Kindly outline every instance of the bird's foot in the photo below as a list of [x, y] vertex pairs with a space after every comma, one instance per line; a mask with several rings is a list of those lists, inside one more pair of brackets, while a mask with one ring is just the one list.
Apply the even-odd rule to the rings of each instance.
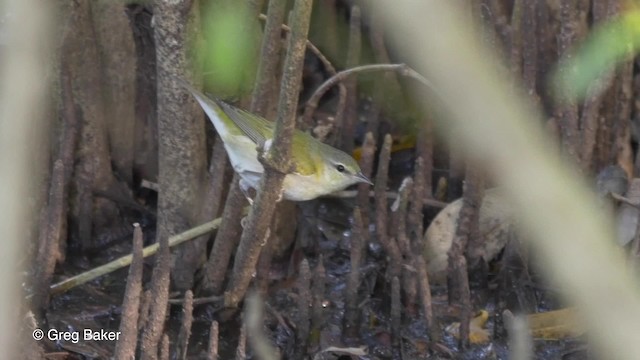
[[247, 182], [242, 179], [240, 179], [239, 183], [241, 191], [251, 206], [252, 205], [253, 205], [254, 200], [251, 194], [252, 187], [250, 186], [248, 182]]

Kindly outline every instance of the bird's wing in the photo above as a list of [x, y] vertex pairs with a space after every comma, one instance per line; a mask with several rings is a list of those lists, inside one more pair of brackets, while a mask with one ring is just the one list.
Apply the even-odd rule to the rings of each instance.
[[243, 133], [258, 145], [263, 146], [267, 140], [273, 138], [273, 124], [261, 117], [230, 105], [222, 101], [218, 100], [216, 101], [224, 111], [226, 115], [230, 118], [237, 127], [241, 129]]
[[[228, 116], [239, 129], [255, 143], [263, 147], [266, 141], [272, 139], [275, 124], [261, 117], [235, 107], [218, 100], [217, 102]], [[309, 135], [298, 130], [294, 130], [293, 147], [297, 150], [292, 152], [292, 157], [295, 168], [294, 172], [298, 174], [307, 176], [316, 173], [317, 170], [315, 164], [319, 159], [315, 159], [311, 148], [314, 143], [319, 141]]]

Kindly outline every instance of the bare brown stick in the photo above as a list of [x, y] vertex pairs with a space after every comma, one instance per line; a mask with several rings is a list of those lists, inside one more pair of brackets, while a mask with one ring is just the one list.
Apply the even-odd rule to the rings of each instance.
[[204, 205], [203, 203], [200, 219], [200, 223], [206, 222], [219, 216], [223, 198], [223, 192], [225, 176], [224, 175], [226, 166], [228, 162], [226, 152], [222, 139], [218, 136], [216, 136], [213, 148], [212, 150], [211, 161], [208, 171], [209, 180], [204, 197]]
[[[333, 65], [328, 59], [311, 41], [307, 40], [306, 43], [307, 49], [313, 53], [320, 61], [329, 75], [335, 75], [337, 72]], [[291, 30], [289, 26], [285, 24], [281, 24], [281, 29], [288, 32]], [[260, 14], [259, 17], [260, 20], [266, 20], [267, 16], [263, 14]]]
[[409, 200], [409, 195], [413, 189], [413, 180], [410, 178], [405, 178], [402, 183], [398, 191], [398, 196], [391, 207], [392, 213], [391, 215], [392, 227], [389, 231], [392, 236], [396, 238], [398, 246], [402, 254], [406, 256], [411, 253], [411, 244], [407, 235], [407, 208]]
[[292, 135], [295, 128], [295, 114], [301, 80], [306, 41], [310, 20], [311, 0], [303, 0], [295, 3], [292, 15], [292, 30], [290, 34], [287, 55], [285, 61], [280, 100], [278, 108], [278, 117], [275, 127], [273, 144], [267, 153], [261, 156], [261, 161], [265, 169], [253, 209], [249, 215], [247, 227], [242, 235], [236, 256], [231, 280], [225, 294], [225, 306], [230, 307], [236, 307], [245, 294], [247, 290], [257, 263], [261, 248], [268, 237], [268, 230], [275, 208], [276, 203], [281, 196], [282, 188], [282, 183], [286, 174], [293, 170], [290, 160]]
[[415, 252], [413, 258], [418, 280], [418, 288], [420, 296], [420, 302], [425, 319], [425, 323], [428, 329], [429, 334], [432, 341], [439, 341], [440, 337], [440, 330], [434, 325], [434, 321], [432, 305], [432, 300], [429, 280], [426, 263], [424, 258], [421, 254], [424, 252]]
[[[134, 257], [130, 254], [88, 271], [64, 280], [51, 286], [49, 289], [51, 295], [56, 295], [69, 290], [75, 287], [129, 265]], [[210, 232], [218, 228], [221, 223], [222, 218], [217, 219], [188, 230], [180, 234], [173, 236], [169, 239], [169, 247], [173, 247], [199, 236], [205, 233]], [[143, 257], [151, 256], [157, 253], [160, 246], [157, 242], [143, 249]]]
[[191, 290], [187, 290], [184, 295], [183, 310], [182, 319], [177, 342], [176, 347], [176, 351], [177, 359], [186, 359], [190, 335], [191, 335], [191, 328], [193, 321], [193, 293]]
[[311, 320], [312, 320], [311, 329], [311, 339], [310, 348], [313, 349], [317, 347], [320, 339], [319, 334], [324, 323], [324, 308], [323, 303], [325, 300], [326, 273], [323, 262], [323, 256], [319, 255], [318, 262], [314, 270], [312, 289], [313, 302]]
[[449, 292], [449, 302], [452, 303], [455, 298], [462, 308], [460, 326], [460, 345], [463, 349], [468, 346], [469, 337], [469, 324], [472, 314], [469, 285], [466, 253], [471, 241], [478, 241], [478, 239], [471, 240], [473, 235], [478, 235], [478, 227], [479, 211], [483, 189], [480, 173], [475, 165], [471, 165], [469, 160], [467, 167], [464, 189], [463, 204], [459, 214], [456, 232], [451, 247], [448, 252], [449, 262], [449, 275], [450, 279]]
[[376, 210], [376, 232], [378, 240], [385, 250], [390, 258], [389, 267], [390, 277], [400, 276], [400, 266], [402, 262], [400, 251], [397, 246], [394, 240], [390, 238], [388, 233], [387, 200], [385, 194], [387, 185], [388, 173], [392, 140], [391, 136], [387, 134], [380, 152], [377, 173], [374, 187]]
[[469, 231], [466, 251], [466, 255], [472, 266], [477, 266], [476, 262], [480, 260], [482, 253], [481, 249], [484, 245], [482, 242], [482, 237], [479, 231], [479, 209], [481, 208], [485, 191], [485, 184], [484, 175], [481, 169], [475, 164], [467, 164], [467, 177], [465, 181], [465, 191], [463, 201], [466, 202], [472, 211], [469, 212]]
[[360, 268], [364, 262], [365, 238], [365, 230], [363, 226], [360, 208], [356, 206], [353, 212], [353, 224], [350, 251], [351, 270], [347, 277], [347, 283], [345, 291], [345, 296], [346, 300], [344, 317], [345, 321], [344, 334], [350, 338], [356, 338], [359, 331], [359, 321], [360, 317], [358, 305], [359, 300], [358, 295], [358, 291], [361, 279], [361, 275]]
[[420, 250], [419, 253], [422, 253], [422, 249], [415, 249], [421, 246], [423, 234], [423, 216], [422, 211], [424, 202], [427, 192], [427, 182], [429, 179], [426, 174], [426, 169], [423, 158], [420, 155], [415, 162], [415, 167], [413, 181], [412, 193], [410, 197], [407, 224], [407, 233], [409, 237], [413, 251]]
[[[266, 295], [268, 291], [269, 283], [271, 279], [270, 274], [270, 270], [274, 252], [274, 248], [277, 244], [275, 243], [279, 240], [276, 236], [275, 231], [269, 233], [270, 234], [266, 244], [261, 251], [256, 270], [256, 284], [257, 290], [260, 295]], [[272, 220], [271, 229], [276, 229], [276, 219], [280, 214], [276, 206], [276, 212]]]
[[242, 209], [245, 205], [246, 201], [239, 187], [239, 176], [234, 174], [229, 192], [227, 196], [221, 222], [220, 229], [217, 234], [207, 262], [204, 267], [202, 285], [201, 290], [207, 294], [218, 294], [221, 292], [230, 258], [238, 243], [241, 231], [240, 219], [242, 215]]
[[122, 307], [121, 320], [119, 328], [121, 335], [121, 339], [117, 342], [114, 354], [115, 358], [120, 359], [130, 359], [135, 358], [135, 352], [137, 341], [138, 324], [142, 291], [143, 259], [143, 235], [140, 224], [134, 224], [132, 264], [129, 269]]
[[149, 314], [149, 310], [151, 303], [150, 294], [150, 290], [144, 290], [141, 295], [141, 302], [139, 308], [139, 313], [137, 329], [142, 329], [145, 327], [148, 320]]
[[168, 302], [169, 290], [171, 257], [167, 238], [162, 237], [158, 239], [159, 243], [159, 251], [151, 278], [149, 317], [142, 332], [140, 346], [142, 359], [154, 359], [158, 357], [158, 345], [164, 330], [164, 325]]
[[[222, 205], [223, 193], [224, 189], [225, 171], [228, 162], [226, 152], [222, 139], [216, 134], [214, 145], [211, 154], [211, 158], [206, 180], [203, 199], [201, 203], [201, 209], [198, 215], [198, 223], [205, 222], [217, 217], [220, 211]], [[206, 255], [206, 244], [211, 237], [211, 233], [205, 233], [193, 241], [199, 243], [196, 247], [202, 249], [201, 256], [194, 260], [198, 263], [198, 266], [206, 267], [207, 262]]]
[[[355, 127], [358, 119], [358, 108], [357, 79], [354, 77], [349, 77], [344, 83], [347, 89], [346, 104], [336, 113], [336, 123], [339, 130], [340, 138], [338, 142], [340, 148], [348, 153], [353, 152]], [[349, 32], [349, 38], [346, 62], [346, 68], [354, 68], [360, 63], [361, 43], [361, 21], [360, 8], [354, 4], [351, 9]]]
[[312, 305], [311, 284], [311, 274], [308, 260], [305, 257], [300, 264], [299, 274], [296, 286], [298, 291], [298, 306], [296, 340], [296, 349], [297, 349], [295, 358], [302, 359], [307, 357], [308, 349], [310, 330], [310, 305]]
[[[391, 232], [396, 240], [399, 249], [402, 255], [402, 260], [407, 259], [411, 260], [413, 253], [413, 249], [410, 238], [407, 233], [407, 211], [410, 195], [413, 191], [413, 180], [410, 178], [405, 178], [400, 187], [398, 197], [391, 208], [392, 212], [391, 218], [392, 222], [392, 227]], [[417, 287], [415, 271], [412, 267], [407, 267], [403, 260], [401, 284], [405, 294], [405, 305], [412, 306], [416, 303], [417, 293]]]
[[[469, 343], [469, 327], [471, 316], [471, 310], [470, 293], [467, 271], [467, 262], [464, 255], [458, 255], [458, 250], [453, 251], [449, 250], [449, 263], [451, 278], [450, 284], [450, 295], [449, 300], [452, 304], [455, 298], [461, 307], [460, 320], [460, 337], [459, 346], [464, 349], [468, 347]], [[461, 239], [457, 235], [456, 238]]]
[[32, 305], [34, 309], [44, 309], [48, 306], [50, 293], [47, 291], [51, 282], [56, 262], [59, 256], [59, 242], [65, 216], [64, 195], [64, 167], [61, 160], [57, 160], [54, 165], [53, 170], [47, 205], [44, 216], [44, 223], [40, 230], [38, 251], [34, 265], [35, 271], [33, 281], [35, 292]]
[[[362, 147], [361, 156], [359, 161], [362, 172], [367, 178], [371, 178], [373, 170], [373, 165], [375, 154], [375, 140], [372, 133], [368, 132], [365, 137]], [[369, 197], [370, 185], [363, 183], [357, 186], [356, 204], [364, 211], [361, 211], [363, 227], [365, 229], [369, 229], [369, 223], [370, 223], [368, 211], [370, 203]]]
[[283, 0], [269, 1], [267, 17], [261, 14], [258, 17], [266, 21], [260, 54], [261, 58], [258, 65], [258, 71], [252, 96], [251, 111], [262, 116], [266, 115], [273, 86], [273, 80], [278, 71], [278, 67], [282, 43], [280, 39], [285, 15], [286, 1]]
[[400, 344], [401, 339], [400, 334], [402, 322], [402, 307], [400, 290], [400, 282], [398, 277], [393, 277], [391, 284], [391, 308], [390, 312], [391, 324], [391, 333], [393, 336], [393, 341], [394, 345]]
[[170, 358], [170, 345], [169, 338], [168, 334], [164, 333], [162, 336], [161, 341], [159, 345], [159, 347], [156, 351], [158, 352], [158, 359], [161, 360], [169, 360]]
[[[230, 259], [240, 240], [241, 230], [241, 209], [246, 202], [238, 183], [240, 179], [238, 175], [234, 174], [231, 187], [226, 199], [223, 215], [223, 222], [210, 253], [209, 258], [204, 268], [204, 274], [201, 289], [205, 294], [221, 294]], [[278, 0], [269, 2], [268, 16], [272, 19], [267, 22], [261, 48], [261, 52], [251, 105], [251, 112], [265, 117], [271, 97], [267, 94], [272, 90], [280, 54], [279, 27], [284, 17], [284, 1]]]
[[238, 339], [238, 344], [236, 350], [235, 360], [246, 360], [247, 356], [246, 355], [246, 346], [247, 328], [245, 324], [243, 324], [240, 329], [240, 333]]
[[[278, 65], [280, 64], [281, 50], [282, 45], [281, 36], [286, 7], [286, 0], [269, 1], [268, 12], [266, 18], [265, 33], [262, 44], [261, 55], [254, 91], [252, 98], [252, 112], [265, 116], [270, 105], [270, 101], [276, 93], [273, 91], [275, 78], [279, 72]], [[260, 289], [266, 293], [269, 281], [269, 270], [274, 249], [275, 231], [270, 234], [266, 247], [262, 250], [259, 259], [257, 272], [258, 274], [257, 282]], [[276, 207], [275, 214], [271, 220], [273, 230], [275, 225], [279, 216], [282, 216], [282, 207]], [[291, 226], [295, 226], [294, 222]]]
[[[329, 76], [334, 76], [337, 72], [334, 66], [328, 59], [311, 41], [307, 40], [306, 45], [307, 49], [315, 55], [320, 61], [323, 65]], [[337, 114], [341, 113], [343, 108], [344, 108], [347, 90], [343, 83], [338, 84], [339, 90], [339, 101], [336, 112]], [[310, 115], [308, 118], [305, 114], [302, 121], [305, 126], [310, 127], [312, 122]], [[290, 27], [285, 24], [281, 24], [281, 29], [288, 32], [291, 30]], [[268, 17], [260, 13], [259, 18], [262, 20], [266, 20]]]
[[219, 330], [219, 326], [218, 322], [214, 320], [211, 324], [209, 339], [209, 343], [207, 355], [207, 360], [218, 360]]

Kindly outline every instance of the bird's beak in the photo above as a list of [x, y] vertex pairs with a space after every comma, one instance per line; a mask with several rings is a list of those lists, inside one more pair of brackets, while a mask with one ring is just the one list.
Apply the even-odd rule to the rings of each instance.
[[374, 185], [373, 182], [360, 172], [359, 172], [354, 175], [358, 182], [366, 183], [370, 185]]

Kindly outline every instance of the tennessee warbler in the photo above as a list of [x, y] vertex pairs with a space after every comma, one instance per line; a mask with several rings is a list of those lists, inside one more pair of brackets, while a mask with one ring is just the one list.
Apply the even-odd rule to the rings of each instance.
[[[310, 200], [345, 188], [359, 182], [373, 184], [362, 172], [356, 160], [346, 153], [323, 143], [302, 131], [295, 130], [293, 135], [291, 160], [294, 166], [294, 172], [286, 175], [283, 184], [283, 195], [285, 199], [296, 201]], [[249, 188], [257, 189], [264, 169], [258, 158], [257, 146], [268, 147], [273, 139], [275, 124], [261, 117], [235, 107], [217, 99], [211, 99], [188, 84], [182, 82], [184, 87], [190, 91], [208, 116], [221, 138], [234, 170], [241, 177], [240, 186], [246, 195]]]

